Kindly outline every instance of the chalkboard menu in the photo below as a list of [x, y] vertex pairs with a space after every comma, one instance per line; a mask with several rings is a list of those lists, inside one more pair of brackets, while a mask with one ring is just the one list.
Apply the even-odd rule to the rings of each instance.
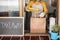
[[19, 35], [17, 36], [21, 35], [24, 35], [24, 18], [22, 17], [0, 17], [0, 35], [4, 35], [2, 36], [7, 35], [14, 35], [12, 36]]

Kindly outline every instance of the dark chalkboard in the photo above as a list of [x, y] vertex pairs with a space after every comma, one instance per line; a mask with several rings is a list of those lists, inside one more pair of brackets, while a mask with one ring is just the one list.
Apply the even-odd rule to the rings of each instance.
[[24, 18], [22, 17], [3, 17], [5, 18], [1, 17], [0, 18], [0, 35], [4, 35], [2, 36], [7, 35], [14, 35], [12, 36], [19, 35], [17, 36], [21, 35], [24, 35]]

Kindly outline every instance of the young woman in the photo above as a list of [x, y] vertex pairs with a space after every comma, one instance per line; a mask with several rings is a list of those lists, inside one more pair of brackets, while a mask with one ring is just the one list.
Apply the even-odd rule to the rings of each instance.
[[28, 10], [26, 11], [31, 11], [32, 12], [32, 16], [35, 17], [44, 17], [48, 12], [48, 8], [47, 10], [46, 3], [44, 1], [40, 0], [31, 0], [27, 5], [26, 9]]

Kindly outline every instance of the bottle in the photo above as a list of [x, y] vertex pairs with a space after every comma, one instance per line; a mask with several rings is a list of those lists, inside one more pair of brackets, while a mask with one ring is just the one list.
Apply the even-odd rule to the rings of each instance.
[[55, 9], [51, 15], [50, 14], [49, 23], [49, 30], [52, 30], [52, 28], [56, 23], [56, 15], [55, 14], [56, 10]]

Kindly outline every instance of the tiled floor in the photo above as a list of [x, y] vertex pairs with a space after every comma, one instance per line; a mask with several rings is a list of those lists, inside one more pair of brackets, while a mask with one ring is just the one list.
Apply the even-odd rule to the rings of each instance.
[[21, 37], [15, 36], [11, 37], [10, 35], [10, 37], [6, 36], [0, 36], [0, 40], [49, 40], [49, 37], [47, 36], [27, 36]]
[[[19, 37], [15, 36], [17, 37], [9, 37], [3, 36], [5, 37], [0, 37], [0, 40], [49, 40], [49, 37], [47, 36], [29, 36]], [[60, 40], [60, 39], [59, 38], [59, 40]]]

